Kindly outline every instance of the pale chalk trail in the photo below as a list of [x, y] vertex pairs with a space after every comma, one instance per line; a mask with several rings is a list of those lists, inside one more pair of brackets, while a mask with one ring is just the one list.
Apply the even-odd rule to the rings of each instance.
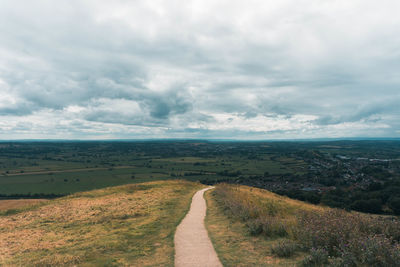
[[202, 267], [222, 267], [222, 265], [209, 238], [207, 231], [204, 224], [204, 220], [206, 213], [206, 209], [207, 209], [205, 200], [203, 196], [205, 192], [213, 187], [209, 187], [196, 192], [192, 199], [191, 207], [188, 213], [177, 228], [174, 241], [175, 243], [175, 267], [193, 267], [197, 266]]

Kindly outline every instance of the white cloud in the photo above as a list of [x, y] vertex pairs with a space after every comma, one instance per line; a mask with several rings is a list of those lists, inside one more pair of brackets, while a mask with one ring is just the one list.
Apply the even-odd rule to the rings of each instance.
[[271, 1], [252, 0], [247, 2], [233, 0], [147, 1], [58, 0], [18, 1], [4, 0], [0, 12], [0, 138], [22, 137], [27, 138], [120, 138], [152, 137], [295, 138], [342, 136], [398, 136], [400, 125], [399, 101], [400, 39], [400, 18], [397, 14], [400, 2], [393, 0], [376, 1], [364, 0], [344, 1], [293, 0]]

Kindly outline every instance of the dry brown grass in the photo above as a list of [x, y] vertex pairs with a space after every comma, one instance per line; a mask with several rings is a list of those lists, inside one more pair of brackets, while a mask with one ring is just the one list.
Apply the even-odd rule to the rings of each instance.
[[173, 266], [173, 235], [176, 226], [187, 210], [192, 196], [203, 185], [182, 181], [160, 181], [149, 183], [121, 186], [75, 194], [68, 197], [50, 201], [43, 205], [32, 210], [23, 211], [13, 215], [0, 216], [0, 265], [18, 265], [41, 266], [57, 265], [108, 266]]
[[44, 199], [14, 199], [12, 200], [0, 200], [0, 211], [3, 211], [11, 209], [15, 209], [24, 208], [42, 203], [48, 201]]
[[324, 207], [311, 204], [301, 201], [282, 196], [279, 195], [266, 190], [242, 185], [238, 186], [232, 186], [243, 196], [247, 196], [247, 198], [254, 198], [260, 201], [268, 202], [272, 202], [276, 204], [282, 208], [279, 212], [286, 212], [290, 214], [297, 210], [311, 211], [315, 211], [322, 212], [328, 210]]
[[[300, 253], [293, 257], [288, 259], [279, 258], [271, 253], [271, 247], [279, 241], [279, 239], [267, 239], [262, 237], [249, 235], [249, 234], [243, 222], [237, 220], [233, 220], [225, 215], [221, 207], [216, 201], [215, 197], [212, 192], [206, 192], [206, 198], [208, 207], [206, 221], [208, 231], [220, 259], [225, 266], [272, 266], [295, 266], [304, 256]], [[257, 195], [262, 193], [255, 189], [240, 186], [246, 192], [251, 192], [255, 191]], [[285, 201], [271, 192], [273, 198], [278, 201]], [[297, 205], [300, 203], [294, 203]]]
[[215, 190], [207, 195], [209, 206], [209, 212], [206, 220], [211, 237], [222, 262], [227, 266], [292, 266], [298, 264], [302, 266], [324, 266], [329, 263], [335, 266], [397, 266], [400, 259], [400, 229], [400, 221], [393, 217], [379, 217], [336, 209], [309, 204], [277, 195], [265, 190], [244, 186], [222, 184], [216, 186]]

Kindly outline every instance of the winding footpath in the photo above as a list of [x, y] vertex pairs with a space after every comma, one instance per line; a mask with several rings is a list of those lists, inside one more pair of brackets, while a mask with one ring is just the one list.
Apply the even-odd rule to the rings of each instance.
[[177, 228], [174, 239], [175, 245], [175, 267], [222, 267], [222, 265], [213, 247], [204, 224], [204, 220], [206, 213], [206, 209], [207, 209], [205, 200], [203, 196], [205, 191], [213, 188], [209, 187], [199, 191], [194, 194], [189, 212], [182, 221]]

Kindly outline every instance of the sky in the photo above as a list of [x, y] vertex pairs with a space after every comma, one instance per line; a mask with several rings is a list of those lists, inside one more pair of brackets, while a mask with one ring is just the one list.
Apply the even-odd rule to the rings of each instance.
[[0, 0], [0, 139], [149, 139], [156, 138], [245, 139], [250, 140], [361, 137], [400, 137], [400, 0], [278, 0], [184, 0], [112, 0]]

